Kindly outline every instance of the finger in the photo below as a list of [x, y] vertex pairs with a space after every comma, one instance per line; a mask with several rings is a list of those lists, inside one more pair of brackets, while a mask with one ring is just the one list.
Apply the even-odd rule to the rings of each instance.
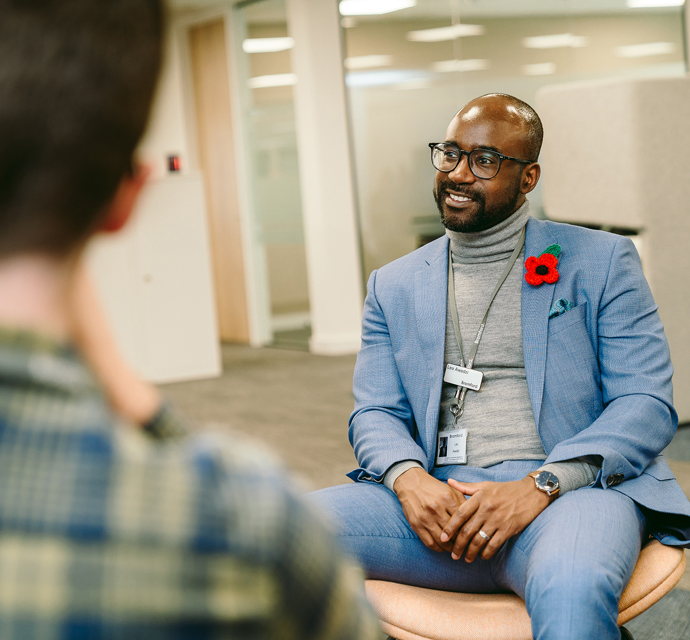
[[470, 518], [471, 518], [478, 508], [478, 502], [476, 501], [468, 500], [456, 510], [444, 527], [440, 537], [441, 542], [445, 542], [450, 540], [456, 535], [459, 528]]
[[504, 533], [499, 530], [494, 533], [491, 538], [484, 547], [481, 553], [481, 558], [485, 560], [491, 559], [500, 549], [508, 538]]
[[450, 552], [454, 544], [452, 540], [445, 540], [445, 541], [441, 539], [442, 534], [442, 530], [439, 526], [436, 532], [432, 532], [432, 536], [433, 536], [437, 546], [439, 547], [441, 551], [446, 551]]
[[482, 488], [483, 483], [461, 483], [451, 478], [447, 480], [449, 486], [467, 496], [471, 496], [473, 495]]
[[[444, 536], [444, 531], [441, 524], [436, 524], [437, 526], [428, 528], [431, 534], [434, 538], [437, 544], [445, 551], [450, 552], [453, 546], [454, 542], [452, 539], [448, 539], [447, 536]], [[447, 513], [447, 517], [449, 520], [452, 515], [451, 513]]]
[[439, 546], [433, 538], [434, 537], [428, 536], [419, 537], [425, 545], [427, 547], [431, 550], [438, 552], [446, 551]]
[[466, 555], [470, 543], [477, 537], [477, 533], [485, 522], [484, 518], [475, 514], [472, 518], [465, 522], [459, 530], [451, 553], [453, 559], [457, 560], [465, 553]]
[[[496, 531], [487, 530], [487, 525], [484, 523], [473, 537], [466, 549], [465, 554], [465, 561], [469, 563], [473, 562], [479, 553], [481, 553], [492, 540], [496, 532]], [[483, 532], [489, 539], [481, 535]]]
[[416, 532], [419, 538], [423, 543], [426, 546], [430, 549], [439, 552], [445, 551], [436, 541], [430, 532], [424, 529]]

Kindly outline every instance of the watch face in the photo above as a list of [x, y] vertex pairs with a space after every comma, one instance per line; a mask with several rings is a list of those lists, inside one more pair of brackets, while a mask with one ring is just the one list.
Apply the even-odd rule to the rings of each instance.
[[552, 492], [559, 488], [559, 483], [558, 479], [556, 475], [547, 471], [543, 471], [535, 476], [535, 482], [537, 487], [541, 490], [546, 492], [550, 494]]

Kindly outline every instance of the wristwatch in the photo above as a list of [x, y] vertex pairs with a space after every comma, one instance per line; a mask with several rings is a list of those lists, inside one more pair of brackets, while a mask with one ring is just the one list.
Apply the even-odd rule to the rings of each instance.
[[548, 471], [536, 471], [527, 475], [534, 479], [536, 488], [549, 496], [551, 502], [559, 496], [560, 490], [558, 477], [554, 474]]

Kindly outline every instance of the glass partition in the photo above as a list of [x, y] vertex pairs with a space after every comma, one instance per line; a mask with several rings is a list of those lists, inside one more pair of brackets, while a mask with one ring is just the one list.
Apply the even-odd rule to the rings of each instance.
[[[347, 15], [342, 18], [346, 48], [345, 62], [350, 103], [365, 274], [443, 234], [431, 193], [434, 171], [430, 163], [427, 142], [442, 140], [449, 120], [470, 99], [489, 92], [510, 93], [534, 105], [536, 92], [547, 84], [614, 77], [681, 75], [686, 71], [683, 6], [643, 7], [649, 0], [449, 0], [407, 0], [415, 6], [379, 15]], [[530, 196], [533, 214], [544, 216], [539, 189]], [[368, 0], [370, 11], [380, 0]], [[341, 3], [341, 13], [348, 13], [347, 4]]]
[[252, 169], [248, 173], [251, 182], [255, 238], [264, 252], [274, 339], [273, 345], [307, 349], [309, 334], [309, 303], [296, 136], [292, 88], [297, 80], [291, 69], [290, 48], [294, 45], [288, 36], [285, 0], [263, 0], [252, 3], [241, 3], [234, 11], [233, 20], [241, 36], [236, 43], [236, 52], [243, 60], [244, 111], [242, 120]]

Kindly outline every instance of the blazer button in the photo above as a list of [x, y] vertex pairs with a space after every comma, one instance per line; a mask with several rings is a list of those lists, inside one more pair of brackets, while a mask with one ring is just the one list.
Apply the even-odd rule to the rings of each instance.
[[609, 488], [615, 486], [622, 482], [624, 478], [624, 474], [612, 474], [607, 477], [606, 483]]

